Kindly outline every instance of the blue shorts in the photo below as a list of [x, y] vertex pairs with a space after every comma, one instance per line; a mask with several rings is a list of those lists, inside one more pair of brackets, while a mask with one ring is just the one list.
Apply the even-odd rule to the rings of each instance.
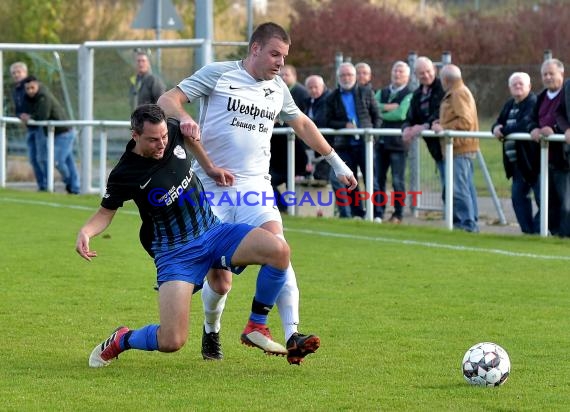
[[245, 236], [256, 227], [246, 224], [231, 224], [221, 223], [199, 237], [172, 250], [163, 252], [157, 252], [155, 256], [155, 264], [157, 268], [157, 282], [159, 286], [164, 282], [177, 280], [187, 282], [201, 287], [210, 268], [226, 269], [238, 274], [244, 270], [245, 266], [231, 266], [231, 261], [236, 249]]

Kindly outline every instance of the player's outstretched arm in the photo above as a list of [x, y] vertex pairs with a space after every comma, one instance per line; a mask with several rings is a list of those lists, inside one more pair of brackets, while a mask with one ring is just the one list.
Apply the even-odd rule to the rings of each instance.
[[198, 142], [201, 138], [199, 126], [189, 114], [184, 109], [184, 104], [188, 102], [187, 96], [177, 87], [174, 87], [159, 97], [157, 103], [163, 110], [167, 117], [179, 120], [180, 124], [180, 129], [183, 135], [187, 138]]
[[97, 252], [89, 250], [89, 243], [90, 239], [104, 231], [110, 224], [117, 210], [112, 210], [100, 207], [98, 211], [90, 218], [80, 230], [77, 236], [76, 245], [76, 250], [78, 254], [86, 260], [91, 261], [92, 258], [97, 256]]
[[162, 108], [165, 113], [167, 118], [169, 117], [174, 118], [182, 122], [184, 120], [192, 119], [190, 115], [184, 110], [184, 104], [188, 103], [188, 98], [178, 87], [174, 87], [163, 94], [158, 98], [157, 104]]
[[294, 130], [297, 135], [310, 147], [317, 152], [324, 156], [333, 169], [338, 179], [351, 190], [357, 186], [356, 178], [350, 169], [332, 148], [318, 129], [312, 120], [302, 113], [291, 121], [288, 122]]
[[322, 155], [325, 155], [331, 152], [332, 148], [310, 118], [303, 113], [301, 113], [296, 118], [287, 122], [294, 130], [297, 136], [306, 143], [309, 147]]
[[207, 175], [215, 181], [218, 186], [232, 186], [235, 180], [234, 175], [225, 169], [215, 166], [207, 154], [200, 141], [196, 141], [185, 137], [187, 144], [187, 146]]

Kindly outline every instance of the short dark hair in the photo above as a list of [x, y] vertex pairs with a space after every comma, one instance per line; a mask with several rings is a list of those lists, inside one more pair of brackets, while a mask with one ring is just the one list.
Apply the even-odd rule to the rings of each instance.
[[30, 75], [23, 79], [22, 84], [26, 84], [34, 81], [38, 81], [36, 77], [32, 75]]
[[166, 116], [164, 112], [161, 107], [156, 104], [144, 104], [137, 107], [133, 112], [131, 116], [131, 130], [140, 135], [144, 132], [144, 121], [148, 122], [152, 124], [158, 124], [162, 122], [166, 122]]
[[291, 44], [290, 36], [285, 30], [284, 28], [277, 24], [272, 22], [268, 22], [262, 24], [258, 26], [252, 34], [249, 43], [249, 49], [251, 49], [252, 45], [256, 42], [264, 46], [270, 39], [275, 37], [289, 45]]

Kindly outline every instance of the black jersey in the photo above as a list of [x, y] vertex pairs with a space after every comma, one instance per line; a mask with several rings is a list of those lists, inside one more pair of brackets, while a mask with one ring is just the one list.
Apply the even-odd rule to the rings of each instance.
[[[138, 207], [143, 224], [140, 234], [141, 242], [148, 252], [171, 250], [181, 243], [195, 239], [212, 227], [220, 223], [203, 196], [204, 189], [191, 167], [191, 154], [187, 152], [178, 122], [173, 119], [168, 119], [168, 142], [162, 159], [145, 158], [132, 152], [135, 145], [134, 140], [129, 141], [124, 154], [109, 175], [106, 192], [101, 202], [101, 206], [108, 209], [115, 210], [122, 206], [124, 202], [132, 199]], [[148, 232], [148, 227], [152, 227], [152, 237]]]

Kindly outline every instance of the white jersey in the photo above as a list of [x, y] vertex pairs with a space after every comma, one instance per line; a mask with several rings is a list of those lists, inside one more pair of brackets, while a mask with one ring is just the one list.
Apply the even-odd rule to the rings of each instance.
[[[191, 76], [181, 81], [177, 87], [192, 101], [201, 97], [199, 125], [201, 132], [202, 144], [208, 156], [216, 166], [226, 169], [239, 179], [269, 174], [270, 141], [275, 121], [280, 120], [287, 122], [301, 114], [293, 99], [287, 86], [279, 76], [271, 80], [261, 81], [254, 79], [244, 68], [240, 61], [210, 63]], [[195, 160], [193, 166], [200, 179], [207, 184], [210, 179]]]

